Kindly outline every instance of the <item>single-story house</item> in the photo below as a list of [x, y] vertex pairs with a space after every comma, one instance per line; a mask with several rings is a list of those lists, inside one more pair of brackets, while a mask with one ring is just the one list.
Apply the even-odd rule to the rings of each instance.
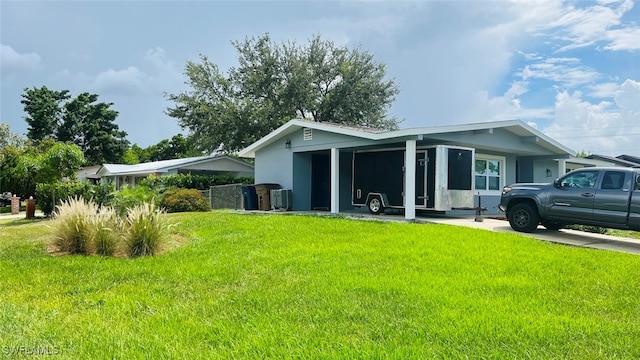
[[150, 175], [162, 176], [174, 174], [184, 174], [189, 173], [195, 175], [226, 175], [238, 177], [247, 177], [254, 176], [254, 166], [247, 161], [226, 155], [210, 155], [205, 156], [166, 160], [129, 165], [125, 164], [104, 164], [96, 171], [95, 175], [89, 175], [88, 177], [96, 177], [103, 181], [114, 182], [117, 189], [124, 185], [135, 185], [136, 182]]
[[615, 166], [630, 167], [640, 167], [640, 158], [635, 156], [627, 155], [622, 155], [615, 157], [608, 156], [595, 154], [593, 154], [586, 157], [586, 158], [591, 160], [602, 161], [614, 164]]
[[[255, 158], [255, 183], [275, 183], [292, 191], [292, 210], [303, 211], [322, 209], [338, 212], [367, 211], [367, 203], [376, 196], [383, 202], [401, 204], [407, 219], [414, 219], [416, 210], [432, 210], [454, 213], [471, 209], [478, 205], [479, 197], [488, 214], [498, 214], [498, 205], [502, 187], [517, 182], [550, 182], [568, 171], [580, 167], [613, 164], [604, 160], [575, 158], [575, 152], [520, 120], [512, 120], [385, 131], [294, 119], [239, 152], [240, 157]], [[377, 194], [366, 189], [360, 182], [394, 183], [396, 194]]]

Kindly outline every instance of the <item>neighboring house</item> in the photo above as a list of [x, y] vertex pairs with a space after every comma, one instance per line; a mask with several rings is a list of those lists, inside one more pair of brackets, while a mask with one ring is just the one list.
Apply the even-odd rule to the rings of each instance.
[[588, 159], [592, 160], [608, 162], [614, 164], [615, 166], [632, 167], [640, 167], [640, 158], [629, 155], [622, 155], [615, 157], [594, 154], [586, 157]]
[[244, 160], [225, 155], [212, 155], [206, 156], [166, 160], [131, 165], [121, 164], [103, 164], [95, 173], [95, 175], [85, 175], [85, 177], [93, 176], [98, 178], [102, 181], [114, 182], [117, 189], [125, 185], [134, 185], [140, 180], [150, 175], [162, 176], [173, 174], [184, 174], [189, 173], [195, 175], [227, 175], [239, 177], [250, 176], [254, 176], [254, 166]]
[[77, 173], [77, 180], [81, 182], [88, 181], [95, 184], [95, 183], [99, 181], [100, 177], [96, 174], [98, 170], [99, 171], [102, 166], [100, 165], [95, 165], [91, 166], [87, 166], [80, 169]]
[[[359, 128], [301, 120], [291, 120], [263, 138], [244, 149], [238, 154], [242, 157], [255, 158], [255, 183], [276, 183], [292, 191], [292, 209], [300, 211], [319, 209], [327, 209], [335, 213], [362, 209], [354, 206], [353, 169], [354, 154], [383, 149], [399, 149], [403, 157], [398, 160], [404, 173], [404, 163], [416, 163], [415, 169], [409, 168], [411, 177], [400, 175], [403, 182], [402, 199], [407, 220], [415, 218], [416, 204], [412, 201], [405, 201], [405, 196], [418, 199], [432, 197], [441, 189], [430, 190], [429, 183], [444, 182], [430, 175], [423, 164], [430, 151], [436, 148], [458, 147], [472, 154], [470, 179], [474, 206], [478, 203], [478, 196], [482, 197], [482, 206], [488, 207], [488, 214], [497, 214], [501, 190], [505, 185], [517, 182], [550, 182], [574, 167], [601, 165], [611, 165], [611, 162], [591, 159], [577, 159], [573, 151], [520, 120], [501, 121], [386, 131]], [[444, 177], [455, 178], [455, 172], [445, 173]], [[372, 165], [377, 167], [374, 154]], [[380, 162], [389, 161], [381, 156]], [[453, 209], [446, 213], [454, 213]]]

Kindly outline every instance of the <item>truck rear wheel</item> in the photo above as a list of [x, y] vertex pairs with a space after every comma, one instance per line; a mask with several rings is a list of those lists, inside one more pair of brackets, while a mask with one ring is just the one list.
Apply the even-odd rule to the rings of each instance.
[[368, 206], [369, 211], [373, 214], [380, 214], [384, 209], [380, 197], [376, 196], [373, 196], [369, 199]]
[[536, 209], [530, 205], [525, 203], [521, 203], [514, 206], [508, 213], [508, 218], [510, 225], [515, 231], [522, 232], [530, 233], [535, 231], [540, 221], [539, 216]]

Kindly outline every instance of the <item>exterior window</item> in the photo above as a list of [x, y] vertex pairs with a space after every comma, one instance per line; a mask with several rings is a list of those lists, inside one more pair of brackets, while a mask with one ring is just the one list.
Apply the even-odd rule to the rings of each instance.
[[561, 183], [563, 187], [583, 189], [595, 188], [596, 181], [598, 176], [598, 171], [580, 171], [571, 174], [562, 178]]
[[497, 191], [501, 190], [502, 165], [500, 160], [476, 159], [475, 162], [475, 190], [488, 190]]
[[625, 176], [625, 172], [613, 171], [606, 171], [602, 182], [601, 189], [606, 190], [618, 190], [623, 188]]

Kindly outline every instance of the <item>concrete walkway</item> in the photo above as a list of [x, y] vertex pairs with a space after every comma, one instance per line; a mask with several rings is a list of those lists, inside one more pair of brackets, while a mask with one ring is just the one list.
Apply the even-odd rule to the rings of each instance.
[[[9, 213], [5, 214], [0, 214], [0, 220], [15, 219], [26, 219], [26, 213], [27, 212], [23, 211], [18, 214], [14, 215], [13, 215]], [[44, 217], [44, 214], [40, 211], [36, 211], [34, 215], [34, 217], [38, 218], [39, 217]]]
[[[548, 230], [541, 225], [534, 233], [523, 233], [514, 231], [506, 220], [494, 218], [485, 217], [482, 222], [476, 222], [474, 215], [457, 217], [440, 215], [428, 216], [416, 216], [416, 222], [421, 223], [433, 223], [474, 228], [491, 231], [511, 233], [534, 238], [539, 240], [574, 246], [628, 253], [640, 255], [640, 240], [628, 238], [564, 229], [557, 231]], [[342, 213], [339, 215], [351, 217], [356, 219], [390, 221], [404, 222], [404, 216], [400, 214], [386, 214], [374, 215], [367, 213], [357, 212], [359, 213]], [[334, 215], [324, 212], [318, 212], [317, 215]]]
[[428, 217], [422, 217], [416, 221], [422, 222], [435, 223], [469, 227], [492, 231], [512, 233], [542, 240], [566, 245], [621, 252], [636, 254], [640, 255], [640, 240], [608, 235], [598, 234], [566, 229], [558, 231], [548, 230], [540, 225], [534, 233], [522, 233], [514, 231], [510, 226], [508, 221], [492, 218], [486, 218], [481, 222], [476, 222], [474, 217], [436, 217], [432, 218]]

